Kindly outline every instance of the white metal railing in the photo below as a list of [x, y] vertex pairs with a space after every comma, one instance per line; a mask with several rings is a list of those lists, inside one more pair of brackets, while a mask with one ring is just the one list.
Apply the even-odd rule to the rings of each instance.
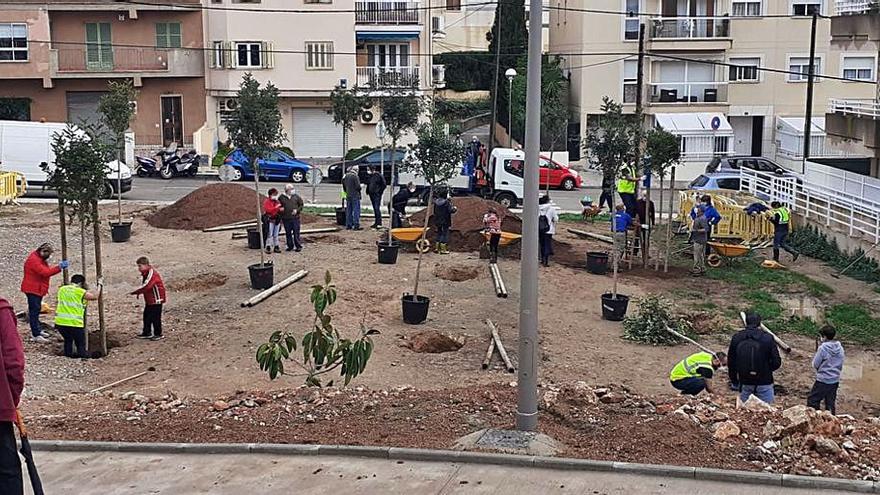
[[863, 196], [849, 193], [823, 184], [812, 182], [809, 176], [781, 176], [740, 168], [740, 190], [751, 194], [767, 201], [779, 201], [789, 206], [791, 210], [807, 219], [822, 223], [829, 228], [845, 231], [850, 237], [862, 237], [873, 243], [880, 242], [880, 203]]
[[420, 3], [416, 1], [389, 1], [367, 0], [357, 0], [355, 3], [355, 20], [357, 24], [419, 24], [419, 9]]
[[804, 178], [810, 183], [827, 189], [841, 192], [854, 197], [880, 205], [880, 180], [864, 175], [813, 162], [807, 161], [804, 167]]
[[[803, 154], [804, 136], [802, 135], [788, 133], [781, 130], [777, 132], [777, 152], [781, 155], [785, 156], [789, 158], [799, 159], [803, 158]], [[843, 157], [861, 156], [839, 148], [836, 148], [827, 140], [825, 135], [811, 135], [810, 144], [810, 157], [820, 158]]]
[[650, 102], [655, 103], [703, 104], [708, 103], [726, 103], [728, 99], [728, 82], [724, 81], [713, 82], [707, 81], [705, 82], [654, 82], [648, 83], [651, 89]]
[[725, 38], [730, 37], [729, 17], [664, 17], [659, 19], [655, 19], [652, 24], [651, 37], [655, 39], [702, 39]]
[[680, 148], [682, 157], [687, 159], [700, 158], [710, 158], [716, 156], [725, 156], [732, 155], [734, 151], [731, 145], [732, 136], [708, 134], [709, 135], [680, 135]]
[[875, 119], [880, 119], [880, 99], [851, 99], [831, 98], [829, 101], [829, 113], [838, 113], [846, 115], [852, 115]]
[[383, 67], [377, 66], [370, 66], [368, 67], [356, 67], [357, 85], [361, 87], [382, 88], [405, 87], [418, 87], [420, 66], [407, 66], [399, 67], [387, 66]]
[[873, 0], [836, 0], [836, 9], [837, 15], [844, 15], [861, 14], [867, 12], [874, 6], [876, 6], [877, 2]]

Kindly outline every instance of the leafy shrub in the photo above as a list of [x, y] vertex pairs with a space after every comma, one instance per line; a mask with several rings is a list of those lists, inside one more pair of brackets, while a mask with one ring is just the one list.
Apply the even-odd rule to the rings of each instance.
[[448, 121], [462, 120], [477, 116], [491, 111], [491, 101], [487, 98], [460, 100], [455, 99], [437, 98], [434, 103], [436, 116]]
[[666, 330], [668, 327], [684, 335], [693, 335], [693, 328], [691, 323], [684, 319], [673, 315], [671, 302], [658, 295], [647, 295], [639, 300], [637, 315], [625, 317], [623, 324], [624, 330], [623, 339], [654, 345], [674, 345], [680, 343], [680, 339]]
[[487, 51], [460, 51], [434, 55], [434, 63], [445, 65], [445, 75], [446, 87], [455, 91], [490, 90], [493, 84], [494, 70], [490, 69], [494, 66], [495, 59], [494, 54]]
[[870, 283], [880, 282], [880, 274], [878, 270], [880, 266], [873, 258], [865, 257], [856, 262], [857, 258], [863, 255], [864, 251], [860, 249], [847, 253], [840, 249], [835, 239], [829, 240], [827, 236], [811, 225], [793, 230], [789, 237], [789, 243], [803, 254], [823, 261], [836, 268], [842, 269], [851, 263], [855, 262], [853, 266], [847, 270], [845, 274], [852, 278]]

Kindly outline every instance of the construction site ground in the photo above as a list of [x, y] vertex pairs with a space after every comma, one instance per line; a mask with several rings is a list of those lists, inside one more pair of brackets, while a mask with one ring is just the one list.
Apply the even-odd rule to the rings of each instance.
[[[450, 448], [457, 438], [481, 428], [513, 426], [516, 375], [506, 372], [497, 356], [489, 370], [480, 369], [490, 334], [485, 320], [491, 317], [516, 365], [519, 280], [519, 262], [509, 257], [498, 261], [511, 297], [496, 298], [486, 261], [475, 251], [425, 255], [419, 292], [432, 298], [428, 321], [416, 327], [402, 322], [400, 296], [413, 289], [417, 254], [403, 251], [396, 265], [377, 265], [375, 230], [343, 231], [307, 236], [304, 251], [273, 254], [276, 281], [305, 267], [309, 276], [251, 309], [239, 304], [256, 293], [249, 286], [247, 266], [260, 261], [260, 254], [226, 232], [158, 229], [143, 220], [159, 207], [125, 204], [125, 214], [136, 217], [130, 242], [111, 244], [106, 222], [102, 225], [109, 357], [77, 361], [60, 356], [60, 344], [30, 343], [26, 322], [19, 322], [27, 358], [27, 384], [22, 410], [30, 419], [33, 438], [126, 441], [315, 443]], [[622, 324], [601, 320], [600, 294], [611, 290], [612, 276], [591, 275], [584, 269], [586, 251], [609, 251], [609, 245], [567, 233], [568, 227], [607, 234], [608, 223], [563, 222], [556, 237], [560, 255], [540, 271], [540, 379], [544, 401], [540, 429], [564, 444], [563, 456], [860, 478], [880, 475], [880, 412], [876, 346], [846, 345], [848, 363], [862, 363], [863, 379], [842, 382], [837, 412], [854, 416], [841, 422], [858, 450], [841, 449], [853, 458], [829, 460], [812, 450], [816, 442], [805, 438], [790, 455], [755, 452], [766, 439], [765, 424], [780, 414], [737, 410], [733, 392], [696, 400], [680, 398], [667, 382], [672, 365], [695, 350], [690, 346], [654, 347], [622, 340]], [[330, 271], [340, 296], [330, 310], [337, 327], [352, 336], [362, 322], [381, 332], [365, 373], [346, 389], [313, 390], [300, 388], [303, 376], [288, 376], [272, 381], [256, 367], [255, 348], [275, 329], [294, 328], [299, 335], [310, 328], [313, 316], [307, 288]], [[721, 351], [738, 325], [731, 308], [747, 307], [742, 286], [729, 281], [688, 277], [685, 258], [676, 258], [667, 273], [637, 266], [621, 272], [619, 291], [634, 297], [661, 292], [700, 322], [701, 342]], [[30, 205], [0, 210], [0, 293], [21, 310], [26, 304], [19, 290], [21, 267], [27, 254], [42, 242], [59, 243], [57, 210], [50, 205]], [[142, 302], [127, 294], [141, 281], [133, 260], [148, 255], [170, 289], [164, 315], [164, 341], [139, 340]], [[803, 404], [814, 379], [810, 361], [815, 344], [811, 338], [782, 334], [796, 350], [777, 374], [782, 407]], [[861, 304], [873, 310], [880, 306], [877, 293], [859, 281], [830, 278], [831, 269], [804, 257], [791, 268], [834, 288], [819, 299]], [[79, 271], [79, 228], [69, 228], [72, 269]], [[95, 395], [86, 391], [143, 371], [147, 375]], [[742, 434], [719, 439], [714, 430], [728, 419], [737, 423]], [[432, 341], [444, 342], [434, 332], [456, 342], [448, 352], [432, 353]], [[306, 228], [332, 225], [332, 219], [315, 218]], [[104, 220], [113, 215], [115, 207], [101, 207]]]

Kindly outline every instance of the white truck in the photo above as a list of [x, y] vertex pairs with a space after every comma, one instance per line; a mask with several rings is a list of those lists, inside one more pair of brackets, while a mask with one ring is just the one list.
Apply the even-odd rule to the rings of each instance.
[[[68, 124], [61, 123], [6, 121], [0, 120], [0, 170], [13, 171], [23, 174], [30, 188], [41, 188], [47, 180], [47, 173], [42, 170], [41, 163], [54, 165], [55, 157], [51, 144], [54, 135], [64, 130]], [[121, 168], [121, 193], [130, 191], [132, 186], [132, 171], [127, 165], [114, 160], [106, 164], [106, 177], [102, 198], [108, 198], [117, 193], [117, 174]]]
[[[493, 200], [508, 208], [514, 208], [522, 204], [523, 196], [523, 173], [525, 162], [525, 155], [523, 151], [506, 148], [494, 148], [490, 156], [485, 172], [478, 168], [469, 174], [464, 173], [465, 169], [462, 165], [462, 174], [455, 176], [447, 184], [454, 196], [474, 195]], [[416, 185], [417, 193], [424, 203], [427, 199], [428, 185], [424, 178], [413, 173], [401, 171], [398, 175], [398, 185], [405, 186], [411, 181]]]

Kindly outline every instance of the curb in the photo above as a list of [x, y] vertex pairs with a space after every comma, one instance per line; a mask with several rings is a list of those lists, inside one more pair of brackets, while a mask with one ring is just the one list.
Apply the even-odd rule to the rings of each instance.
[[646, 464], [506, 454], [411, 448], [336, 445], [280, 444], [246, 444], [222, 443], [212, 444], [108, 442], [31, 440], [32, 450], [47, 452], [114, 452], [166, 454], [262, 454], [285, 455], [327, 455], [349, 457], [363, 457], [407, 461], [464, 463], [581, 471], [588, 472], [608, 472], [667, 477], [791, 488], [802, 488], [816, 490], [836, 490], [860, 493], [880, 493], [880, 482], [841, 479], [681, 466]]

